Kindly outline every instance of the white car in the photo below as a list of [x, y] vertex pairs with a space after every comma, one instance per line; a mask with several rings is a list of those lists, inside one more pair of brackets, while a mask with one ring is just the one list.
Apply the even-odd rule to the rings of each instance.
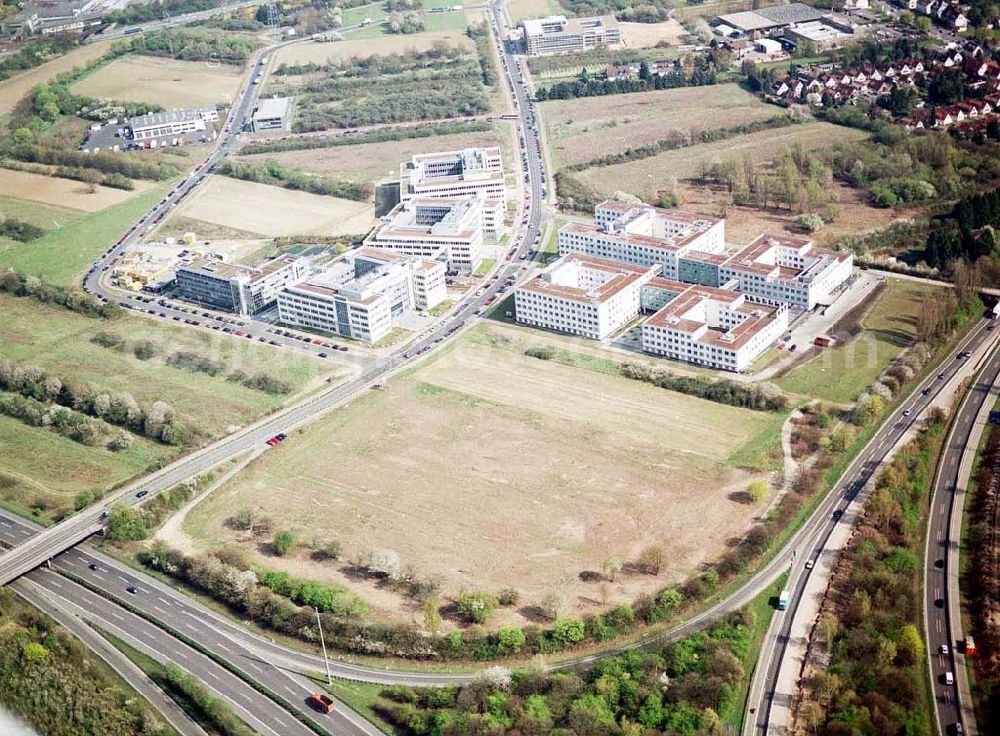
[[805, 569], [809, 570], [813, 569], [814, 565], [814, 560], [807, 560], [805, 564]]
[[948, 655], [950, 652], [949, 645], [947, 644], [941, 644], [939, 648], [939, 653], [943, 655]]

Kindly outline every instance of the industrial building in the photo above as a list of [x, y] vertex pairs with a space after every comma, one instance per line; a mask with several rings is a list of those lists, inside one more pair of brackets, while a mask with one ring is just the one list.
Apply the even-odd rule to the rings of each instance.
[[798, 2], [785, 5], [776, 5], [749, 11], [743, 11], [719, 16], [716, 30], [725, 35], [735, 38], [748, 38], [753, 39], [765, 36], [781, 35], [784, 30], [792, 25], [820, 20], [827, 12]]
[[226, 263], [215, 259], [202, 258], [178, 268], [176, 272], [177, 286], [182, 299], [247, 316], [256, 314], [273, 305], [277, 300], [278, 293], [285, 287], [298, 281], [304, 274], [300, 259], [289, 255], [282, 255], [267, 261], [257, 267]]
[[294, 97], [272, 97], [259, 99], [251, 118], [251, 129], [254, 133], [270, 130], [290, 130]]
[[725, 223], [723, 219], [695, 213], [609, 200], [595, 206], [595, 224], [569, 223], [558, 231], [559, 254], [577, 253], [624, 262], [643, 267], [659, 264], [663, 278], [679, 280], [679, 259], [686, 253], [696, 250], [703, 253], [721, 254], [725, 247]]
[[[484, 147], [416, 155], [400, 166], [400, 200], [405, 202], [415, 197], [474, 197], [499, 200], [501, 212], [506, 210], [506, 191], [500, 147]], [[503, 225], [502, 218], [499, 223], [486, 222], [487, 237], [497, 237]]]
[[622, 36], [619, 24], [613, 15], [566, 19], [562, 14], [538, 19], [527, 19], [522, 22], [523, 34], [526, 52], [530, 55], [539, 55], [580, 52], [595, 48], [614, 46], [622, 44]]
[[401, 202], [386, 215], [364, 241], [365, 245], [399, 252], [427, 259], [445, 261], [449, 271], [474, 271], [482, 260], [482, 253], [484, 209], [490, 209], [492, 218], [502, 217], [499, 200], [481, 200], [475, 197], [440, 198], [420, 197]]
[[193, 132], [203, 131], [207, 129], [206, 123], [219, 121], [219, 112], [215, 107], [201, 109], [186, 109], [135, 116], [127, 123], [134, 141], [140, 141], [162, 137], [177, 136]]
[[446, 299], [445, 268], [442, 263], [369, 247], [363, 247], [345, 254], [324, 271], [302, 282], [288, 286], [279, 293], [277, 300], [280, 321], [288, 325], [313, 329], [349, 338], [375, 343], [390, 334], [397, 319], [408, 311], [430, 309]]
[[578, 254], [565, 254], [536, 276], [515, 290], [516, 319], [519, 323], [599, 340], [604, 339], [617, 332], [641, 312], [641, 286], [656, 277], [659, 268], [655, 265], [642, 267]]

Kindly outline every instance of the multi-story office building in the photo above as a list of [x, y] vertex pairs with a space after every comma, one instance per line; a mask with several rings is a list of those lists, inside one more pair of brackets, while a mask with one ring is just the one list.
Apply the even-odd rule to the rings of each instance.
[[320, 274], [286, 288], [278, 296], [279, 320], [285, 324], [309, 328], [368, 342], [376, 342], [388, 335], [399, 317], [412, 309], [430, 309], [446, 299], [445, 269], [443, 264], [374, 248], [363, 247], [345, 254]]
[[489, 238], [498, 238], [503, 228], [503, 214], [506, 209], [506, 191], [500, 147], [485, 147], [417, 155], [400, 166], [400, 199], [404, 202], [414, 198], [441, 198], [476, 197], [484, 201], [495, 200], [489, 206], [483, 208], [488, 211], [485, 220], [485, 235]]
[[270, 98], [260, 98], [253, 112], [251, 120], [251, 128], [254, 133], [268, 130], [289, 130], [291, 122], [294, 97], [272, 97]]
[[482, 260], [481, 250], [483, 238], [483, 209], [489, 202], [474, 197], [452, 198], [439, 198], [419, 197], [402, 202], [386, 215], [364, 241], [365, 245], [399, 252], [428, 259], [445, 260], [452, 271], [474, 271]]
[[725, 223], [723, 219], [683, 211], [658, 208], [643, 204], [636, 204], [608, 200], [595, 207], [595, 224], [569, 223], [558, 231], [559, 254], [578, 253], [625, 262], [638, 266], [660, 265], [663, 278], [679, 280], [678, 260], [691, 251], [721, 254], [725, 246]]
[[613, 15], [582, 18], [568, 18], [558, 15], [538, 19], [527, 19], [522, 22], [524, 40], [526, 50], [529, 55], [537, 55], [580, 52], [595, 48], [619, 45], [622, 41], [621, 28]]
[[214, 259], [202, 258], [177, 269], [176, 278], [181, 297], [190, 301], [243, 315], [253, 315], [273, 305], [277, 299], [278, 292], [288, 285], [297, 281], [304, 275], [300, 259], [287, 255], [282, 255], [267, 261], [260, 266], [253, 268], [237, 264], [230, 264]]
[[719, 285], [735, 280], [735, 290], [751, 295], [757, 300], [775, 304], [786, 303], [810, 311], [818, 304], [830, 304], [836, 292], [851, 276], [853, 271], [853, 254], [815, 247], [810, 240], [781, 235], [763, 234], [747, 246], [730, 257], [719, 266]]
[[128, 125], [132, 132], [132, 138], [137, 141], [169, 136], [175, 136], [192, 132], [203, 131], [207, 129], [206, 122], [218, 122], [219, 116], [218, 110], [213, 107], [202, 109], [188, 109], [146, 114], [132, 117]]
[[520, 323], [595, 339], [604, 339], [620, 329], [640, 313], [642, 286], [656, 276], [658, 266], [641, 267], [577, 254], [569, 254], [561, 257], [538, 275], [515, 290], [516, 320]]
[[773, 307], [747, 301], [746, 295], [730, 290], [687, 284], [655, 278], [646, 288], [659, 293], [655, 297], [666, 300], [664, 306], [641, 324], [642, 347], [645, 352], [716, 369], [739, 371], [746, 370], [788, 327], [788, 305]]

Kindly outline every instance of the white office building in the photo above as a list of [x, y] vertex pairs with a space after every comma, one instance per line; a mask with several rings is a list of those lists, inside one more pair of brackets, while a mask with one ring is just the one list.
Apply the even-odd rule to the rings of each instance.
[[603, 339], [617, 332], [641, 312], [641, 286], [655, 277], [658, 270], [657, 266], [642, 267], [576, 254], [568, 254], [559, 258], [538, 275], [515, 290], [515, 314], [518, 323], [595, 339]]
[[[506, 210], [507, 201], [501, 151], [500, 147], [485, 147], [416, 155], [400, 166], [400, 199], [404, 202], [414, 198], [442, 198], [475, 197], [484, 201], [493, 200], [484, 209], [488, 210], [485, 226], [487, 238], [498, 239], [503, 227], [503, 214]], [[498, 220], [495, 213], [500, 215]]]
[[213, 107], [202, 109], [188, 109], [134, 116], [128, 123], [133, 139], [138, 141], [168, 136], [176, 136], [192, 132], [205, 131], [207, 127], [206, 123], [219, 121], [219, 111]]
[[253, 132], [260, 132], [270, 130], [290, 130], [294, 97], [271, 97], [269, 98], [260, 98], [251, 118], [251, 128]]
[[781, 235], [764, 234], [719, 265], [719, 285], [735, 280], [735, 290], [754, 296], [758, 300], [774, 304], [787, 303], [799, 308], [811, 310], [818, 304], [829, 304], [834, 300], [837, 289], [850, 279], [853, 272], [853, 254], [815, 247], [810, 240]]
[[667, 303], [641, 325], [641, 345], [645, 352], [710, 368], [738, 372], [748, 369], [757, 358], [788, 329], [788, 305], [771, 306], [748, 302], [745, 294], [730, 290], [656, 279], [646, 288], [661, 291]]
[[176, 280], [181, 297], [190, 301], [243, 315], [253, 315], [273, 305], [282, 289], [300, 279], [304, 274], [302, 262], [296, 256], [282, 255], [267, 261], [257, 267], [250, 267], [238, 264], [231, 264], [212, 258], [201, 258], [178, 268], [176, 272]]
[[484, 202], [474, 197], [452, 198], [436, 198], [420, 197], [402, 202], [386, 215], [364, 241], [365, 245], [399, 252], [431, 260], [443, 260], [451, 271], [474, 271], [482, 261], [483, 215]]
[[725, 249], [725, 223], [723, 219], [700, 214], [616, 201], [605, 201], [595, 208], [595, 224], [567, 223], [558, 232], [559, 254], [580, 253], [595, 257], [615, 260], [643, 267], [659, 263], [662, 277], [678, 280], [678, 260], [688, 252], [695, 251], [720, 255]]
[[278, 295], [279, 320], [288, 325], [313, 329], [367, 342], [376, 342], [389, 335], [400, 316], [414, 309], [423, 310], [432, 308], [446, 299], [445, 269], [442, 263], [369, 247], [363, 247], [345, 254], [324, 271], [302, 282], [289, 286]]
[[538, 55], [581, 52], [591, 49], [618, 45], [622, 43], [622, 36], [619, 24], [613, 15], [579, 18], [567, 18], [561, 14], [538, 19], [527, 19], [522, 22], [524, 40], [526, 52], [530, 55]]

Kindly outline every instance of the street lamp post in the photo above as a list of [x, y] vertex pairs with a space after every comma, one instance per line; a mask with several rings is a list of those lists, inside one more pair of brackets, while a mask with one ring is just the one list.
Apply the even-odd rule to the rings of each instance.
[[325, 646], [325, 642], [322, 629], [321, 619], [319, 614], [318, 607], [314, 607], [317, 620], [323, 653], [327, 677], [328, 685], [332, 685], [332, 679], [330, 670], [330, 666]]

